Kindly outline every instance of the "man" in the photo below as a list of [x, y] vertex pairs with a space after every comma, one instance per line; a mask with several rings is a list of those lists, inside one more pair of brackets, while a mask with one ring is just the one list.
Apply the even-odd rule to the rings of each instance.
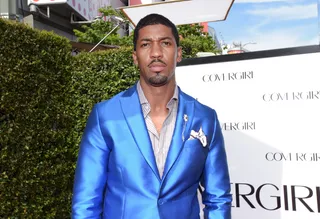
[[80, 148], [75, 177], [72, 210], [72, 218], [143, 219], [199, 219], [199, 206], [197, 198], [197, 189], [200, 182], [204, 189], [202, 195], [205, 206], [204, 213], [205, 218], [214, 219], [230, 219], [231, 199], [229, 178], [223, 138], [215, 110], [201, 104], [193, 98], [184, 93], [177, 87], [175, 79], [175, 71], [176, 63], [181, 61], [182, 50], [179, 46], [179, 36], [176, 28], [173, 23], [161, 15], [151, 14], [140, 20], [134, 32], [134, 45], [133, 60], [140, 70], [140, 79], [136, 85], [108, 100], [95, 105], [89, 117]]

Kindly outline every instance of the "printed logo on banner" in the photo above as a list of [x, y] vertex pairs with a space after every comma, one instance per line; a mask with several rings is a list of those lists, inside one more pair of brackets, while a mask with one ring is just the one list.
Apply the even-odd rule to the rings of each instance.
[[265, 154], [265, 159], [268, 161], [273, 161], [277, 162], [286, 161], [308, 162], [316, 162], [320, 161], [320, 154], [318, 153], [293, 153], [273, 152], [269, 152]]
[[222, 73], [218, 74], [219, 73], [210, 74], [204, 74], [202, 78], [203, 82], [215, 82], [228, 81], [245, 80], [249, 80], [254, 78], [254, 72], [252, 71], [243, 71], [241, 72]]
[[[319, 115], [320, 97], [319, 75], [316, 70], [320, 57], [320, 52], [316, 53], [261, 58], [231, 62], [213, 63], [177, 67], [177, 83], [191, 95], [198, 97], [200, 101], [214, 108], [221, 113], [220, 125], [224, 134], [229, 161], [230, 177], [232, 179], [231, 192], [233, 196], [233, 219], [320, 219], [320, 180], [318, 172], [320, 160], [319, 145], [314, 144], [320, 140], [319, 129], [320, 119]], [[301, 77], [301, 72], [305, 71], [305, 66], [309, 66], [311, 70], [306, 72]], [[287, 67], [287, 69], [279, 68], [279, 64]], [[196, 78], [199, 82], [194, 84]]]
[[306, 210], [313, 213], [320, 213], [320, 187], [310, 187], [303, 185], [282, 185], [280, 190], [280, 187], [276, 185], [271, 183], [267, 183], [257, 186], [247, 183], [231, 183], [232, 188], [233, 192], [233, 207], [240, 208], [244, 206], [248, 206], [253, 209], [260, 208], [269, 211], [274, 211], [279, 209], [283, 209], [286, 211], [301, 211]]
[[320, 98], [320, 91], [309, 91], [305, 92], [291, 92], [277, 93], [279, 92], [263, 94], [262, 99], [266, 102], [286, 101], [307, 100], [319, 100]]
[[256, 123], [254, 122], [223, 122], [225, 123], [221, 123], [221, 129], [225, 131], [237, 131], [252, 130], [256, 130]]

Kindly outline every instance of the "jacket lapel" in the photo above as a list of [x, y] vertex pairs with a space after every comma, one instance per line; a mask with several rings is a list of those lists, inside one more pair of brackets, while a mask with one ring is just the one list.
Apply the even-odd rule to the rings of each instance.
[[185, 94], [179, 89], [179, 103], [174, 133], [172, 139], [166, 160], [163, 177], [163, 181], [174, 164], [178, 157], [183, 147], [185, 141], [188, 140], [191, 126], [194, 115], [194, 100]]
[[144, 157], [146, 161], [160, 182], [160, 178], [157, 166], [155, 160], [153, 149], [143, 115], [137, 91], [136, 90], [136, 85], [126, 90], [120, 100], [121, 106], [123, 113], [132, 135], [140, 151]]

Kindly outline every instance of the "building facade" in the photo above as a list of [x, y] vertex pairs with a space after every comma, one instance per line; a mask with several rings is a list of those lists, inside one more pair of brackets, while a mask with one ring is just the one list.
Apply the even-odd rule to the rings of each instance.
[[126, 6], [128, 5], [128, 0], [0, 0], [0, 17], [3, 18], [15, 20], [26, 23], [30, 26], [37, 29], [52, 31], [59, 35], [64, 36], [71, 40], [76, 40], [73, 30], [80, 28], [81, 25], [85, 23], [89, 23], [99, 15], [98, 9], [103, 7], [110, 6], [116, 8]]

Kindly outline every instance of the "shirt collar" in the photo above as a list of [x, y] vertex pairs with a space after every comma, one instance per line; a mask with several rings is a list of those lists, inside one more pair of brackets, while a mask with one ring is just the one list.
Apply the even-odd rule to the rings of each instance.
[[[143, 111], [145, 116], [151, 111], [150, 105], [146, 97], [145, 96], [140, 83], [140, 79], [137, 83], [137, 90], [141, 106], [145, 109]], [[171, 111], [174, 106], [174, 104], [178, 101], [178, 97], [179, 91], [177, 84], [175, 87], [174, 93], [172, 97], [167, 104], [167, 108]]]

